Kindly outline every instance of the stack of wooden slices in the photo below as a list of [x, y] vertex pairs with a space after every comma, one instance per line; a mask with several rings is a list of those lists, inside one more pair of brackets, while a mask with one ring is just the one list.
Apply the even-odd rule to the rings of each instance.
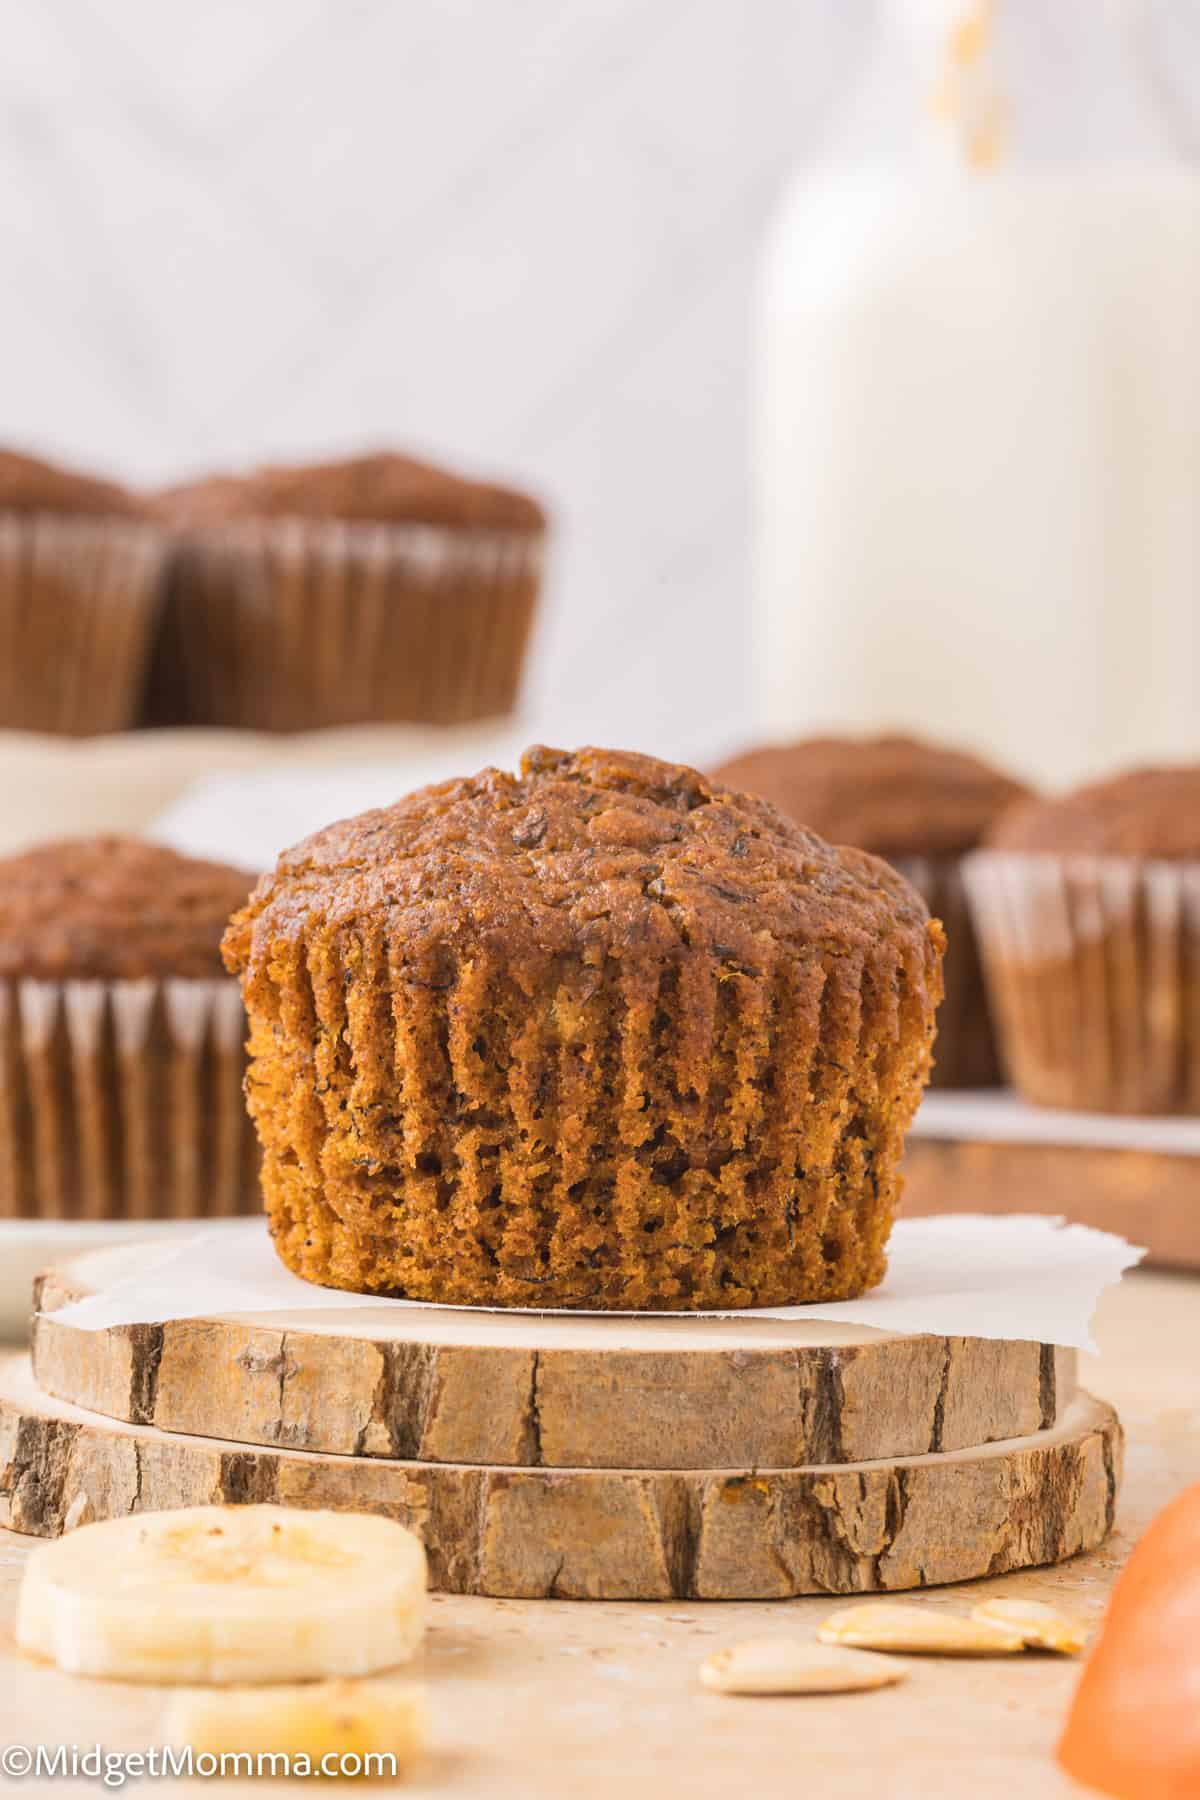
[[495, 1596], [616, 1599], [747, 1598], [901, 1590], [1056, 1562], [1102, 1542], [1111, 1525], [1120, 1465], [1121, 1431], [1113, 1411], [1075, 1387], [1074, 1354], [1029, 1342], [911, 1336], [775, 1319], [577, 1317], [406, 1306], [311, 1315], [199, 1319], [89, 1331], [55, 1317], [61, 1306], [135, 1271], [136, 1250], [91, 1252], [40, 1279], [32, 1355], [0, 1364], [0, 1518], [17, 1530], [50, 1537], [86, 1521], [203, 1502], [268, 1502], [379, 1513], [411, 1526], [424, 1538], [434, 1588]]

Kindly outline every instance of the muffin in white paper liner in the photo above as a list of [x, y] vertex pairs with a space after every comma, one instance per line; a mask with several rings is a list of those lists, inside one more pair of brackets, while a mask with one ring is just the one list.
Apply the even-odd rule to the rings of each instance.
[[245, 1021], [237, 984], [226, 979], [22, 980], [0, 984], [0, 1037], [4, 1075], [0, 1085], [0, 1217], [56, 1219], [211, 1218], [258, 1211], [257, 1149], [242, 1097]]
[[966, 861], [966, 882], [1009, 1074], [1017, 1089], [1032, 1102], [1061, 1109], [1149, 1115], [1200, 1112], [1200, 863], [995, 850], [977, 852]]
[[515, 704], [541, 581], [544, 535], [542, 528], [458, 527], [403, 522], [384, 524], [281, 517], [185, 530], [174, 555], [163, 637], [152, 678], [152, 716], [273, 731], [292, 731], [370, 722], [408, 721], [451, 724], [507, 714]]
[[997, 1042], [959, 855], [892, 856], [886, 859], [918, 890], [933, 916], [941, 920], [946, 932], [947, 944], [944, 967], [945, 995], [938, 1009], [931, 1088], [974, 1089], [995, 1086], [1001, 1079]]
[[157, 525], [137, 520], [63, 516], [52, 512], [11, 512], [0, 509], [0, 728], [87, 736], [121, 730], [136, 723], [161, 599], [167, 536]]

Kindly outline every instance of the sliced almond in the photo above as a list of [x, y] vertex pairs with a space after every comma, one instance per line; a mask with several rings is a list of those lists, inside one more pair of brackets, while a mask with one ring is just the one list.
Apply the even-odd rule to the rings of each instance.
[[789, 1694], [845, 1692], [878, 1688], [902, 1680], [909, 1672], [904, 1664], [887, 1657], [862, 1655], [859, 1651], [783, 1638], [753, 1640], [715, 1652], [700, 1666], [700, 1682], [712, 1691], [734, 1694]]
[[979, 1604], [972, 1610], [971, 1619], [1020, 1632], [1027, 1647], [1041, 1648], [1070, 1655], [1081, 1651], [1086, 1641], [1086, 1631], [1080, 1624], [1066, 1617], [1047, 1604], [1038, 1601], [1018, 1599], [994, 1599]]
[[954, 1655], [981, 1655], [1015, 1653], [1025, 1648], [1025, 1637], [1016, 1626], [988, 1622], [921, 1606], [886, 1603], [868, 1603], [841, 1609], [828, 1617], [819, 1628], [817, 1636], [822, 1643], [871, 1650]]

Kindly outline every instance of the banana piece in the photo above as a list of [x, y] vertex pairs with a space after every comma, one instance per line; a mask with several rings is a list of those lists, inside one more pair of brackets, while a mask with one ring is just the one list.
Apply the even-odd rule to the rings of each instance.
[[[194, 1755], [286, 1756], [293, 1762], [305, 1755], [316, 1769], [324, 1758], [383, 1754], [395, 1758], [395, 1774], [401, 1774], [424, 1750], [429, 1736], [425, 1690], [421, 1686], [388, 1678], [345, 1680], [276, 1686], [176, 1689], [166, 1707], [162, 1725], [162, 1741], [178, 1749], [190, 1747]], [[391, 1775], [391, 1767], [376, 1772]]]
[[27, 1563], [18, 1602], [16, 1636], [19, 1646], [73, 1674], [146, 1682], [204, 1684], [287, 1682], [373, 1674], [409, 1658], [422, 1639], [426, 1608], [426, 1560], [419, 1538], [395, 1522], [372, 1515], [251, 1504], [243, 1507], [193, 1507], [90, 1524], [34, 1550]]

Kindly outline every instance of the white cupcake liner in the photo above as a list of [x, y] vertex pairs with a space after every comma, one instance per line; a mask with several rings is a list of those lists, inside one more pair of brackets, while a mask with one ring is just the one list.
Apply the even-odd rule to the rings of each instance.
[[1028, 1100], [1065, 1109], [1151, 1115], [1200, 1112], [1200, 863], [983, 850], [968, 858], [964, 872], [1011, 1079]]
[[530, 530], [481, 530], [410, 524], [380, 525], [289, 519], [238, 524], [186, 534], [177, 549], [171, 581], [165, 650], [159, 660], [151, 709], [159, 720], [173, 705], [194, 722], [273, 730], [299, 730], [380, 721], [456, 723], [508, 713], [515, 704], [541, 578], [544, 533]]
[[224, 980], [49, 981], [27, 979], [0, 984], [0, 1044], [4, 1061], [0, 1089], [0, 1217], [80, 1219], [221, 1217], [258, 1210], [257, 1150], [242, 1098], [245, 1022], [237, 983]]
[[157, 526], [136, 521], [67, 518], [52, 514], [0, 512], [0, 728], [86, 735], [122, 730], [136, 722], [161, 592], [167, 538]]
[[930, 1084], [933, 1088], [980, 1088], [997, 1085], [1001, 1078], [999, 1054], [974, 926], [965, 889], [961, 856], [888, 857], [891, 864], [918, 890], [933, 916], [941, 920], [947, 932], [947, 950], [944, 965], [945, 995], [938, 1010], [933, 1069]]

